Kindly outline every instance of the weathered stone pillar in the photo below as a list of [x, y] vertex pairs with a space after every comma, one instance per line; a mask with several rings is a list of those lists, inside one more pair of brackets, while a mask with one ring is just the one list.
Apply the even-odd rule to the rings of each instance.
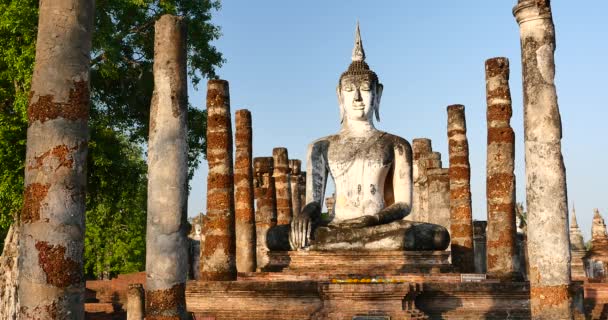
[[431, 140], [424, 138], [417, 138], [412, 140], [413, 162], [413, 205], [411, 213], [406, 218], [407, 220], [416, 221], [426, 221], [428, 217], [428, 190], [426, 170], [424, 160], [432, 151]]
[[255, 188], [256, 210], [255, 216], [256, 234], [256, 249], [257, 271], [261, 271], [268, 263], [269, 259], [267, 254], [269, 250], [266, 241], [268, 230], [272, 227], [276, 225], [276, 198], [273, 174], [273, 157], [259, 157], [254, 159], [255, 177]]
[[144, 320], [144, 290], [142, 284], [137, 284], [131, 284], [128, 286], [127, 297], [127, 320]]
[[225, 281], [236, 280], [237, 271], [236, 266], [235, 214], [234, 199], [234, 186], [232, 156], [233, 149], [229, 91], [229, 83], [224, 80], [211, 80], [208, 82], [207, 97], [207, 157], [209, 168], [207, 183], [207, 212], [205, 220], [203, 233], [205, 237], [201, 260], [201, 274], [200, 279], [204, 281]]
[[182, 18], [164, 14], [155, 24], [154, 70], [154, 80], [155, 86], [152, 99], [150, 115], [150, 128], [148, 144], [148, 191], [146, 243], [146, 309], [147, 319], [164, 319], [169, 316], [178, 319], [186, 319], [185, 287], [188, 271], [187, 208], [188, 186], [187, 99], [187, 66], [186, 25]]
[[447, 107], [448, 117], [449, 160], [450, 190], [450, 200], [451, 226], [450, 230], [451, 242], [452, 263], [459, 272], [466, 273], [474, 272], [473, 232], [472, 227], [472, 217], [470, 183], [470, 169], [468, 143], [466, 132], [465, 109], [463, 105], [451, 105]]
[[236, 129], [235, 136], [236, 152], [234, 177], [235, 181], [236, 233], [236, 254], [237, 270], [240, 272], [254, 272], [256, 268], [256, 251], [255, 228], [254, 203], [252, 151], [252, 123], [250, 110], [237, 110], [235, 116]]
[[519, 0], [513, 11], [520, 28], [522, 59], [524, 111], [525, 155], [527, 181], [526, 185], [528, 232], [529, 275], [531, 296], [531, 311], [532, 319], [570, 319], [572, 315], [569, 290], [570, 278], [570, 262], [566, 176], [561, 150], [561, 122], [554, 79], [555, 73], [554, 56], [555, 44], [555, 32], [549, 0]]
[[300, 190], [299, 185], [300, 187], [301, 162], [301, 160], [295, 159], [290, 159], [289, 161], [290, 177], [289, 181], [290, 181], [291, 200], [292, 210], [292, 216], [296, 216], [300, 213], [302, 206], [301, 201]]
[[487, 208], [487, 272], [489, 277], [507, 281], [515, 278], [516, 235], [514, 158], [515, 154], [514, 132], [510, 125], [510, 120], [512, 113], [511, 98], [509, 84], [509, 62], [507, 58], [499, 57], [486, 60], [485, 65], [487, 105], [487, 177], [486, 184]]
[[289, 224], [292, 218], [291, 193], [289, 179], [289, 173], [288, 150], [285, 148], [273, 148], [273, 155], [274, 163], [273, 176], [275, 181], [276, 195], [277, 225]]
[[27, 112], [28, 119], [23, 208], [21, 215], [21, 229], [19, 241], [18, 280], [19, 319], [83, 319], [85, 283], [83, 275], [83, 259], [85, 220], [86, 162], [88, 147], [88, 122], [90, 98], [89, 74], [94, 15], [94, 0], [57, 0], [53, 1], [40, 1], [35, 63]]
[[427, 170], [428, 212], [429, 212], [427, 220], [425, 222], [437, 224], [445, 227], [449, 231], [451, 226], [450, 218], [451, 220], [450, 209], [450, 190], [449, 169], [445, 168], [435, 168]]

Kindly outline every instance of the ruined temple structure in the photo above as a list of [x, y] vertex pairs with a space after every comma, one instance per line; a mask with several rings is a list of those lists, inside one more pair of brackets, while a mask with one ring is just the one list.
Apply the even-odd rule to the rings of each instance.
[[589, 251], [585, 256], [587, 275], [590, 279], [592, 279], [605, 282], [608, 274], [608, 236], [604, 219], [601, 215], [598, 209], [594, 209], [594, 213], [591, 233], [592, 237], [591, 242], [591, 247]]
[[413, 162], [413, 206], [412, 211], [406, 218], [406, 220], [427, 222], [437, 224], [446, 227], [449, 231], [450, 225], [449, 173], [447, 168], [442, 168], [441, 153], [432, 151], [432, 143], [430, 139], [424, 138], [416, 138], [412, 140]]
[[[509, 277], [502, 279], [486, 279], [486, 243], [495, 243], [501, 235], [486, 233], [486, 226], [504, 220], [472, 222], [470, 203], [468, 150], [463, 106], [456, 105], [449, 108], [450, 169], [442, 167], [441, 155], [432, 149], [430, 139], [414, 139], [412, 148], [405, 140], [393, 135], [377, 135], [367, 139], [375, 143], [363, 143], [333, 150], [332, 144], [339, 144], [332, 136], [319, 139], [309, 146], [305, 179], [298, 160], [288, 158], [287, 148], [274, 148], [272, 157], [254, 158], [252, 182], [256, 207], [255, 214], [256, 272], [239, 272], [236, 278], [204, 279], [188, 282], [186, 293], [189, 311], [204, 319], [502, 319], [530, 319], [529, 290], [528, 284]], [[368, 162], [360, 156], [381, 158], [387, 153], [377, 152], [376, 146], [384, 146], [405, 164], [401, 176], [387, 175], [391, 181], [390, 189], [369, 177], [366, 187], [358, 181], [357, 167]], [[358, 29], [351, 64], [340, 80], [340, 89], [345, 96], [352, 92], [343, 89], [357, 86], [366, 81], [372, 91], [381, 86], [377, 76], [366, 63], [360, 34]], [[375, 198], [381, 190], [386, 207], [363, 208], [379, 218], [375, 221], [353, 220], [345, 213], [356, 214], [361, 207], [356, 205], [358, 199]], [[222, 243], [228, 244], [239, 237], [230, 233], [232, 220], [223, 220], [203, 235], [217, 233], [227, 236], [204, 245], [207, 250]], [[227, 260], [212, 259], [214, 251], [204, 251], [202, 260], [214, 261], [217, 270], [231, 270], [234, 256]], [[454, 231], [461, 255], [455, 260], [452, 252], [446, 251], [448, 230]], [[349, 99], [340, 99], [347, 120], [341, 125], [349, 126], [348, 122], [371, 121], [371, 117], [361, 119], [349, 111]], [[325, 199], [323, 192], [328, 174], [338, 179], [335, 194]], [[230, 159], [230, 148], [215, 149], [214, 157]], [[372, 105], [369, 112], [377, 112], [379, 100], [368, 100]], [[228, 108], [221, 112], [223, 119], [230, 119]], [[372, 167], [366, 169], [381, 172], [387, 167]], [[325, 205], [330, 213], [324, 217], [320, 214]], [[414, 176], [412, 180], [399, 180], [404, 175]], [[227, 179], [222, 179], [224, 188], [230, 188]], [[329, 159], [329, 165], [325, 167], [320, 159]], [[224, 202], [223, 210], [230, 210], [229, 202]], [[224, 126], [230, 122], [223, 120], [215, 122]], [[230, 133], [232, 129], [223, 127], [221, 132]], [[413, 199], [406, 196], [413, 190]]]
[[573, 205], [572, 211], [570, 227], [570, 240], [571, 262], [571, 276], [573, 280], [584, 280], [586, 277], [584, 263], [586, 252], [586, 250], [583, 236], [578, 224], [574, 207]]

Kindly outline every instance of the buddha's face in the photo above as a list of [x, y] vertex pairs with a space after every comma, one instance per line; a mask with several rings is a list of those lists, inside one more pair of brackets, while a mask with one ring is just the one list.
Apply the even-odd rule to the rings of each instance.
[[339, 92], [338, 92], [341, 108], [342, 118], [352, 121], [372, 121], [373, 112], [377, 109], [378, 97], [379, 97], [378, 86], [375, 80], [365, 75], [347, 75], [342, 78], [339, 87]]
[[367, 77], [345, 76], [341, 81], [340, 86], [342, 107], [345, 119], [360, 121], [371, 119], [371, 115], [373, 111], [373, 105], [375, 86]]

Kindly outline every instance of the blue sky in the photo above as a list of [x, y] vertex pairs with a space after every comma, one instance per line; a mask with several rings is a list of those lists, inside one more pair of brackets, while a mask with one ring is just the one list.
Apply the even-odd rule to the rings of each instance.
[[[465, 104], [470, 151], [474, 219], [486, 220], [485, 183], [486, 141], [484, 60], [502, 55], [509, 58], [511, 67], [510, 81], [514, 113], [511, 122], [516, 134], [516, 160], [517, 202], [525, 202], [525, 183], [523, 145], [523, 114], [519, 30], [511, 11], [516, 1], [469, 0], [465, 1], [269, 1], [223, 1], [221, 10], [214, 14], [213, 22], [221, 27], [223, 35], [215, 44], [228, 61], [217, 71], [221, 78], [230, 81], [231, 111], [246, 108], [252, 112], [254, 156], [269, 156], [276, 146], [288, 147], [290, 157], [304, 160], [307, 144], [316, 138], [334, 133], [339, 129], [339, 115], [335, 89], [339, 76], [348, 66], [354, 39], [355, 23], [359, 20], [368, 63], [384, 85], [378, 128], [406, 138], [426, 137], [432, 139], [434, 150], [442, 153], [443, 166], [448, 167], [446, 105]], [[579, 2], [554, 0], [552, 4], [557, 37], [556, 64], [556, 82], [563, 129], [562, 145], [567, 174], [569, 205], [575, 203], [579, 223], [588, 241], [593, 208], [597, 207], [603, 215], [608, 213], [607, 168], [608, 146], [605, 122], [608, 118], [607, 101], [608, 48], [606, 43], [608, 2], [601, 0]], [[207, 163], [203, 161], [191, 184], [188, 212], [190, 216], [205, 211]], [[190, 87], [189, 98], [193, 105], [204, 109], [205, 84], [201, 83], [197, 91]]]

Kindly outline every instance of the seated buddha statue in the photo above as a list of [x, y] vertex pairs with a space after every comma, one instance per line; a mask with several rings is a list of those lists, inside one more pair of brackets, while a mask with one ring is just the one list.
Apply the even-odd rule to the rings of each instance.
[[[339, 133], [315, 140], [309, 146], [307, 154], [307, 170], [306, 203], [301, 212], [292, 219], [290, 225], [278, 226], [270, 230], [268, 236], [268, 246], [272, 250], [443, 250], [447, 248], [450, 240], [448, 231], [440, 225], [404, 220], [412, 208], [412, 153], [410, 144], [403, 138], [375, 129], [373, 116], [379, 121], [379, 109], [383, 86], [366, 62], [358, 24], [352, 57], [352, 63], [341, 76], [337, 88], [341, 121], [341, 128]], [[328, 175], [335, 181], [335, 201], [331, 217], [322, 219], [321, 212]]]

